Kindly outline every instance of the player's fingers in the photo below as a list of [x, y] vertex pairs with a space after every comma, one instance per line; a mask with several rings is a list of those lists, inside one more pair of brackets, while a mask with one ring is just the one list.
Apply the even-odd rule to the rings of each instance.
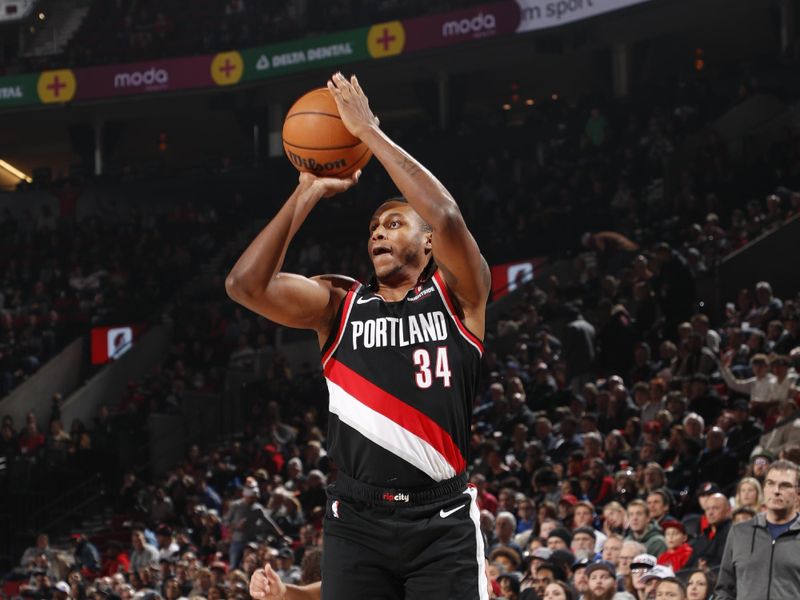
[[268, 586], [271, 582], [271, 584], [277, 587], [280, 583], [280, 579], [278, 575], [272, 568], [268, 563], [264, 569]]
[[346, 98], [351, 96], [353, 92], [353, 88], [350, 83], [341, 73], [342, 72], [338, 72], [334, 75], [333, 79], [337, 87], [342, 93]]
[[268, 584], [263, 570], [257, 570], [252, 576], [249, 587], [250, 595], [257, 600], [266, 597], [266, 592], [268, 592]]
[[364, 93], [355, 75], [351, 75], [351, 84], [354, 89], [358, 94], [363, 95], [364, 95]]

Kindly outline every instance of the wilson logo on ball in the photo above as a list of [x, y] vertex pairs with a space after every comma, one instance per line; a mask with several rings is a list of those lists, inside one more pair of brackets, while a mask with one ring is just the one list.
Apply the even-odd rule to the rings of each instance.
[[287, 150], [287, 154], [291, 161], [296, 167], [310, 170], [315, 172], [332, 171], [343, 169], [347, 164], [345, 159], [340, 159], [335, 161], [322, 164], [318, 163], [312, 158], [305, 158], [291, 151]]

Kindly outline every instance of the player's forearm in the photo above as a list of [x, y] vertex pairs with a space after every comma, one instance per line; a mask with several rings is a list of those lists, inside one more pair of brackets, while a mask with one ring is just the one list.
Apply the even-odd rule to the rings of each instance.
[[361, 134], [361, 138], [385, 168], [401, 193], [417, 213], [435, 230], [445, 227], [455, 215], [459, 215], [459, 208], [447, 189], [434, 175], [409, 154], [394, 142], [376, 126], [368, 128]]
[[226, 280], [226, 289], [231, 297], [235, 298], [237, 294], [249, 294], [263, 291], [281, 270], [287, 249], [293, 237], [321, 196], [312, 184], [301, 183], [276, 215], [250, 244], [235, 264]]

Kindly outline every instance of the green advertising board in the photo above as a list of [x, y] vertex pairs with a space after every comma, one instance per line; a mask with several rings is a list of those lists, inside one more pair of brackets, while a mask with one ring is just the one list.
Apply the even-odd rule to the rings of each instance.
[[16, 76], [0, 77], [0, 109], [13, 106], [29, 105], [39, 103], [37, 91], [37, 82], [39, 77], [39, 73], [33, 73]]
[[359, 28], [324, 36], [316, 37], [284, 43], [252, 48], [240, 51], [244, 61], [244, 73], [242, 81], [250, 81], [318, 68], [337, 66], [341, 64], [370, 58], [366, 45], [368, 28]]

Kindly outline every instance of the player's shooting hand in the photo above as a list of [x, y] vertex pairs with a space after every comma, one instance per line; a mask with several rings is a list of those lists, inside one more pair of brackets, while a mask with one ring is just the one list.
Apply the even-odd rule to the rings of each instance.
[[320, 197], [329, 198], [345, 191], [356, 185], [361, 175], [361, 170], [357, 170], [352, 176], [345, 178], [319, 177], [307, 172], [301, 172], [299, 180], [301, 185], [309, 185], [320, 194]]
[[254, 600], [284, 600], [286, 596], [286, 587], [272, 568], [268, 562], [263, 569], [257, 569], [253, 574], [250, 581], [249, 591], [251, 596]]
[[340, 72], [336, 72], [328, 82], [327, 86], [333, 96], [343, 123], [350, 133], [362, 140], [367, 129], [379, 126], [379, 120], [370, 109], [368, 99], [361, 88], [355, 75], [351, 76], [349, 82]]

